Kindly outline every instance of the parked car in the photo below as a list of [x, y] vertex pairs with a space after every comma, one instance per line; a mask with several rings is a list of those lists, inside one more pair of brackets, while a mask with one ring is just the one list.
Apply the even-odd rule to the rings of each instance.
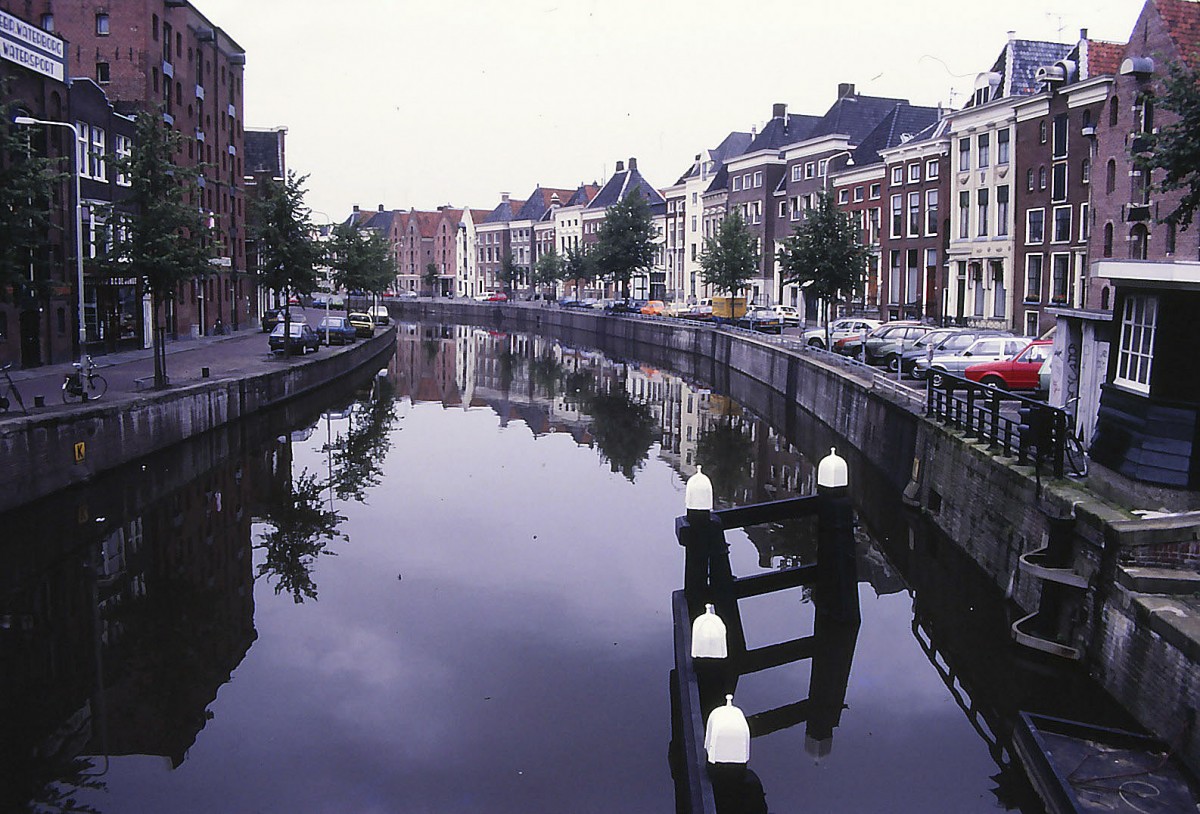
[[684, 315], [687, 318], [695, 320], [711, 320], [713, 316], [713, 303], [711, 298], [703, 298], [689, 308], [688, 312]]
[[375, 325], [373, 318], [369, 314], [361, 312], [354, 312], [349, 314], [348, 319], [351, 325], [353, 325], [359, 337], [373, 337]]
[[963, 375], [968, 379], [1007, 390], [1024, 390], [1033, 391], [1040, 390], [1039, 372], [1044, 363], [1048, 361], [1053, 351], [1053, 340], [1037, 340], [1030, 343], [1015, 356], [1007, 360], [974, 364], [966, 368]]
[[[882, 324], [877, 320], [854, 317], [855, 318], [841, 318], [830, 322], [828, 326], [830, 342], [847, 336], [860, 334], [864, 331], [868, 333]], [[807, 331], [803, 334], [802, 339], [806, 345], [822, 349], [826, 348], [826, 329], [822, 327]]]
[[394, 294], [398, 298], [416, 298], [420, 295], [414, 290], [410, 289], [402, 289]]
[[[898, 367], [901, 352], [930, 330], [930, 326], [911, 321], [892, 321], [881, 325], [866, 335], [865, 361], [870, 364], [885, 365], [894, 371]], [[858, 357], [863, 356], [863, 334], [845, 336], [833, 344], [834, 351], [843, 355]]]
[[964, 350], [935, 356], [931, 360], [923, 359], [917, 361], [915, 370], [928, 374], [932, 386], [941, 387], [944, 381], [943, 374], [947, 372], [961, 374], [968, 367], [982, 361], [998, 361], [1010, 358], [1018, 353], [1030, 342], [1029, 338], [1006, 336], [987, 336], [977, 340]]
[[582, 299], [572, 299], [561, 302], [561, 306], [565, 308], [590, 309], [596, 301], [594, 298], [586, 298]]
[[655, 316], [662, 315], [666, 306], [664, 301], [660, 300], [649, 300], [641, 309], [641, 313], [644, 315], [653, 315]]
[[767, 307], [756, 307], [748, 310], [746, 314], [737, 320], [736, 325], [739, 327], [766, 333], [780, 333], [782, 329], [782, 321], [775, 311]]
[[356, 342], [357, 334], [356, 329], [345, 315], [331, 315], [327, 317], [322, 317], [317, 326], [316, 331], [320, 339], [328, 345], [336, 344], [341, 345]]
[[[901, 363], [904, 370], [910, 375], [918, 379], [924, 378], [926, 370], [917, 370], [916, 363], [921, 359], [927, 360], [934, 355], [945, 355], [964, 350], [977, 340], [986, 336], [1012, 336], [1010, 332], [993, 329], [959, 328], [945, 328], [930, 332], [909, 350], [903, 353]], [[933, 336], [936, 341], [928, 339]], [[932, 341], [932, 348], [928, 345]]]
[[636, 300], [613, 300], [606, 303], [604, 307], [605, 312], [611, 314], [634, 314], [639, 313], [644, 301]]
[[[320, 346], [320, 338], [308, 323], [294, 321], [286, 326], [281, 323], [276, 325], [271, 332], [268, 339], [270, 351], [281, 352], [285, 350], [285, 345], [293, 353], [298, 350], [302, 355], [309, 350], [318, 351]], [[291, 329], [285, 340], [284, 327]]]
[[501, 291], [494, 292], [484, 292], [477, 295], [473, 298], [477, 301], [486, 302], [506, 302], [508, 299], [507, 295]]
[[388, 325], [390, 321], [390, 315], [387, 308], [382, 305], [377, 305], [370, 310], [369, 313], [372, 317], [377, 325], [384, 326]]
[[772, 306], [772, 310], [779, 316], [784, 326], [797, 326], [801, 323], [801, 318], [799, 310], [793, 306], [780, 304]]
[[[263, 313], [261, 326], [263, 332], [269, 332], [273, 330], [277, 324], [282, 323], [285, 317], [285, 309], [279, 308], [277, 309], [270, 309]], [[294, 323], [297, 322], [306, 322], [306, 318], [305, 313], [301, 310], [295, 309], [291, 309], [290, 321]]]

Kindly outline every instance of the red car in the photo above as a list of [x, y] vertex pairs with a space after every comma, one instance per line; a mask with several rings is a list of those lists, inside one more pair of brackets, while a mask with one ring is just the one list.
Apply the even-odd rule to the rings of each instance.
[[504, 292], [496, 292], [488, 296], [486, 301], [493, 302], [506, 302], [508, 298]]
[[1008, 360], [984, 362], [967, 367], [963, 375], [970, 380], [1008, 390], [1020, 390], [1035, 391], [1039, 389], [1039, 371], [1043, 362], [1051, 356], [1053, 351], [1053, 340], [1038, 340], [1032, 342], [1015, 356]]

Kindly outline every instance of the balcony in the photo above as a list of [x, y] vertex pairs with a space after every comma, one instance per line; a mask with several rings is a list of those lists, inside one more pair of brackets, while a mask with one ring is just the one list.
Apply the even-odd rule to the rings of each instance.
[[1123, 207], [1124, 217], [1124, 221], [1129, 223], [1150, 221], [1151, 217], [1151, 206], [1148, 202], [1143, 204], [1137, 203], [1131, 203]]

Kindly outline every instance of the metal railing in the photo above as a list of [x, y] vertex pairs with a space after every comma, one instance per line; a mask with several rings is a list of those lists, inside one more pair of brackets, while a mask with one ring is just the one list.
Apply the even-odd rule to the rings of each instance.
[[1032, 463], [1038, 471], [1047, 462], [1056, 478], [1064, 475], [1064, 449], [1067, 438], [1068, 417], [1065, 411], [1024, 395], [977, 383], [951, 373], [943, 373], [941, 387], [930, 386], [927, 391], [926, 414], [944, 425], [959, 429], [968, 437], [987, 443], [992, 450], [1017, 459], [1020, 464]]

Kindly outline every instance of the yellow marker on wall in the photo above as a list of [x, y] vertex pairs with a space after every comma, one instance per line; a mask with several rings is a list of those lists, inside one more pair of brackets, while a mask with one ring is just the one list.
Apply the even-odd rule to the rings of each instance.
[[75, 462], [78, 463], [83, 462], [86, 456], [86, 442], [81, 442], [74, 443], [74, 452]]

